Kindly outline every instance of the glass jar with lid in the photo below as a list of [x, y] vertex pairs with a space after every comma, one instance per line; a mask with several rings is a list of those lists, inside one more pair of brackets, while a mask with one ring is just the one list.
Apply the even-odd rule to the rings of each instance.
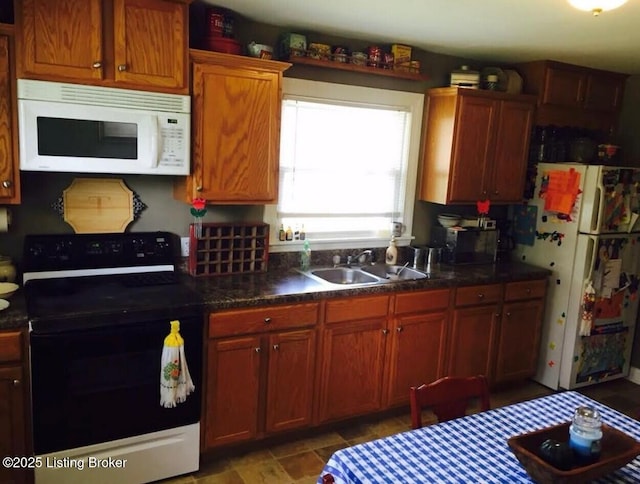
[[602, 430], [601, 417], [600, 412], [595, 408], [588, 406], [580, 406], [575, 410], [572, 422], [569, 428], [569, 444], [578, 458], [582, 460], [593, 461], [599, 459], [601, 448]]

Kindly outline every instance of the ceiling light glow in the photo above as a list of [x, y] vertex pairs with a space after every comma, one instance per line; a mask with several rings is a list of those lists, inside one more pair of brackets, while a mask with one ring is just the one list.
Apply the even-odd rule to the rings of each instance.
[[576, 8], [580, 10], [593, 12], [594, 16], [598, 16], [601, 12], [614, 9], [619, 7], [627, 2], [627, 0], [568, 0], [571, 5]]

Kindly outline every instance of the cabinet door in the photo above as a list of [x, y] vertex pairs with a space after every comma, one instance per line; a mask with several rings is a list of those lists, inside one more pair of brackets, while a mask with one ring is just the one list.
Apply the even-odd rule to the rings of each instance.
[[497, 319], [499, 308], [498, 304], [460, 309], [455, 309], [451, 329], [447, 372], [447, 376], [471, 376], [483, 373], [491, 381], [494, 358], [494, 351], [497, 334]]
[[529, 150], [529, 139], [532, 126], [534, 110], [534, 104], [520, 101], [500, 101], [499, 118], [496, 126], [495, 153], [489, 181], [487, 185], [489, 189], [488, 198], [493, 201], [510, 202], [521, 202], [523, 195], [526, 169]]
[[468, 96], [462, 96], [459, 104], [454, 139], [454, 146], [452, 158], [453, 167], [450, 177], [450, 187], [449, 200], [453, 203], [459, 203], [463, 202], [474, 203], [478, 200], [486, 199], [488, 195], [486, 186], [482, 182], [488, 178], [487, 167], [493, 156], [492, 138], [495, 120], [497, 115], [496, 103], [492, 100]]
[[535, 374], [539, 350], [541, 328], [544, 306], [544, 299], [534, 300], [505, 304], [503, 308], [497, 354], [495, 381], [499, 382], [529, 378]]
[[389, 387], [387, 401], [388, 406], [408, 403], [409, 387], [431, 382], [442, 376], [444, 372], [445, 330], [447, 312], [436, 312], [397, 317], [389, 335], [390, 341], [389, 360]]
[[146, 85], [170, 88], [186, 88], [187, 84], [186, 62], [188, 57], [187, 50], [187, 18], [188, 6], [177, 2], [153, 0], [114, 0], [114, 76], [116, 82], [126, 82], [139, 85]]
[[315, 330], [308, 330], [294, 331], [271, 335], [269, 339], [269, 354], [266, 417], [266, 432], [274, 432], [311, 425], [316, 351], [316, 343]]
[[20, 199], [17, 155], [15, 143], [17, 136], [15, 132], [14, 94], [14, 79], [11, 58], [13, 54], [10, 36], [0, 35], [0, 203], [19, 203]]
[[591, 109], [610, 112], [615, 112], [620, 111], [626, 79], [624, 76], [610, 75], [603, 73], [590, 73], [587, 78], [584, 104], [586, 109]]
[[[24, 414], [24, 408], [25, 400], [23, 394], [22, 367], [0, 367], [0, 456], [26, 456], [26, 436]], [[26, 482], [26, 472], [22, 469], [10, 469], [0, 466], [0, 482], [17, 483]]]
[[23, 0], [16, 3], [17, 11], [17, 34], [20, 35], [21, 57], [22, 74], [32, 74], [39, 76], [80, 79], [103, 79], [104, 54], [103, 49], [102, 0]]
[[541, 103], [559, 106], [572, 107], [582, 107], [583, 101], [586, 77], [583, 70], [561, 67], [550, 66], [546, 68], [545, 77], [545, 83]]
[[319, 420], [323, 422], [378, 411], [381, 406], [383, 361], [385, 341], [387, 336], [386, 319], [371, 319], [329, 325], [323, 332], [322, 378], [321, 382]]
[[257, 434], [260, 370], [262, 355], [261, 341], [259, 335], [209, 341], [208, 350], [205, 419], [205, 446], [209, 447], [253, 439]]
[[269, 203], [277, 201], [280, 107], [280, 73], [220, 65], [194, 64], [193, 75], [194, 147], [193, 151], [195, 183], [193, 197], [200, 197], [216, 203]]

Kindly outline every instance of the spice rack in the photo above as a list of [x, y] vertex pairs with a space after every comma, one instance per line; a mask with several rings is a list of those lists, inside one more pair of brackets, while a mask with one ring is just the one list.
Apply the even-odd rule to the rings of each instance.
[[269, 225], [264, 223], [248, 224], [230, 224], [202, 223], [201, 237], [195, 237], [195, 224], [190, 225], [189, 272], [192, 276], [211, 276], [260, 272], [267, 272]]
[[[366, 65], [368, 61], [343, 54], [322, 54], [319, 56], [316, 52], [292, 48], [288, 60], [290, 63], [357, 72], [418, 81], [427, 81], [429, 77], [420, 73], [419, 69], [411, 67], [402, 67], [402, 70], [390, 63], [378, 62], [378, 66]], [[316, 58], [312, 56], [321, 57]]]

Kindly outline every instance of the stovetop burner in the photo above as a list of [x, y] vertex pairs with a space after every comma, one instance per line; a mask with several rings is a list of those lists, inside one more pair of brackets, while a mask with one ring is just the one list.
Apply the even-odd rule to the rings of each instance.
[[33, 331], [50, 331], [107, 324], [123, 324], [130, 320], [144, 317], [181, 318], [187, 309], [191, 312], [201, 309], [201, 297], [189, 287], [187, 277], [176, 272], [175, 262], [177, 258], [174, 236], [163, 232], [128, 234], [71, 234], [48, 236], [26, 236], [25, 241], [25, 259], [24, 286], [28, 317]]

